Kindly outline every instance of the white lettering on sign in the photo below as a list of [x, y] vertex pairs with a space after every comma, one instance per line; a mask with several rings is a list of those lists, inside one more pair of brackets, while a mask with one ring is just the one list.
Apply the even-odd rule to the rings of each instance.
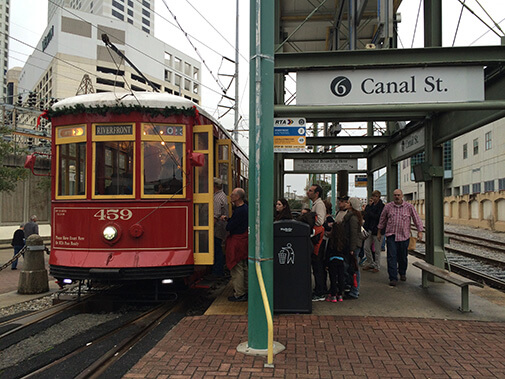
[[302, 71], [297, 74], [297, 105], [336, 105], [359, 104], [412, 103], [428, 103], [478, 101], [484, 101], [484, 72], [482, 66], [471, 66], [467, 67], [437, 67], [339, 71]]

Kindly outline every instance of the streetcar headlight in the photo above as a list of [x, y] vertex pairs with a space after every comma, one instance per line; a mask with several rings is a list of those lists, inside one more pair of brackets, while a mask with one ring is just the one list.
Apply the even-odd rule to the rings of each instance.
[[173, 279], [163, 279], [162, 282], [162, 284], [171, 284], [173, 283]]
[[66, 284], [72, 284], [72, 279], [63, 279], [63, 283]]
[[108, 241], [112, 241], [113, 240], [117, 237], [118, 233], [117, 229], [115, 227], [111, 226], [107, 226], [103, 231], [103, 235], [106, 240]]

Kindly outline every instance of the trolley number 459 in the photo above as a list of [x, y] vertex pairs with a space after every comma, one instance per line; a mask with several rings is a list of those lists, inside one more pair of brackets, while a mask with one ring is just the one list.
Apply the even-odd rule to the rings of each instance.
[[112, 221], [121, 219], [125, 221], [131, 219], [131, 218], [133, 214], [131, 210], [127, 209], [101, 209], [93, 215], [101, 221], [106, 220]]

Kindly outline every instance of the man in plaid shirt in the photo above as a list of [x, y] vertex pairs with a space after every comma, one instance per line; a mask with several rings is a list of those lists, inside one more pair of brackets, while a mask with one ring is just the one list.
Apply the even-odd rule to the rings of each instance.
[[403, 193], [400, 189], [396, 189], [393, 193], [394, 201], [386, 204], [383, 210], [379, 221], [377, 238], [380, 240], [382, 232], [385, 229], [387, 248], [387, 262], [390, 286], [396, 286], [398, 279], [398, 272], [402, 281], [406, 281], [407, 259], [408, 254], [407, 250], [409, 243], [411, 218], [418, 231], [418, 239], [422, 239], [423, 226], [422, 222], [413, 205], [403, 201]]

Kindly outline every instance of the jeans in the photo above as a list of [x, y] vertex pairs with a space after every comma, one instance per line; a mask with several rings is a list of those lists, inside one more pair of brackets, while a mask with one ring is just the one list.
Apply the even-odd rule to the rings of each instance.
[[212, 270], [212, 274], [219, 277], [224, 275], [224, 269], [225, 259], [222, 247], [222, 241], [220, 238], [214, 237], [214, 262]]
[[342, 296], [344, 295], [345, 277], [345, 268], [343, 260], [334, 259], [329, 261], [329, 271], [331, 287], [330, 288], [330, 292], [331, 296], [338, 296], [336, 295]]
[[407, 247], [408, 249], [409, 240], [401, 241], [395, 241], [395, 235], [391, 235], [386, 237], [387, 243], [387, 260], [389, 280], [392, 281], [398, 281], [398, 272], [401, 276], [406, 274], [408, 260], [407, 258], [408, 254]]
[[[14, 250], [14, 256], [19, 253], [19, 251], [25, 246], [13, 246]], [[16, 260], [12, 262], [12, 269], [16, 269], [17, 268], [18, 260], [17, 258]]]
[[231, 273], [231, 280], [234, 291], [234, 297], [240, 297], [247, 294], [248, 288], [248, 264], [247, 260], [242, 260], [235, 265], [232, 269], [230, 273]]
[[[367, 260], [366, 263], [370, 268], [380, 269], [380, 261], [381, 245], [381, 241], [378, 240], [376, 235], [369, 234], [371, 235], [364, 241], [364, 248]], [[371, 251], [372, 243], [374, 246], [375, 259], [373, 258], [372, 249]]]

